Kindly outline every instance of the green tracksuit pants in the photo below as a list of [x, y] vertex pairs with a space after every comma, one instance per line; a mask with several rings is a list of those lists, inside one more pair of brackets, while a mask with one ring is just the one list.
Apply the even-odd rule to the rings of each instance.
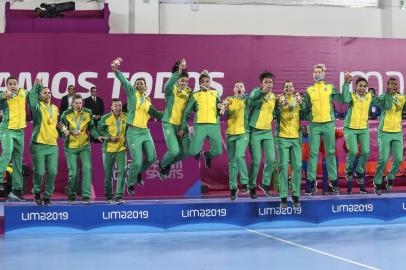
[[388, 132], [378, 131], [378, 138], [379, 158], [375, 173], [374, 182], [376, 184], [381, 184], [383, 180], [383, 174], [385, 170], [387, 163], [389, 159], [390, 151], [392, 151], [392, 165], [390, 170], [387, 176], [389, 180], [393, 180], [396, 174], [399, 170], [399, 168], [403, 159], [403, 132], [396, 132], [392, 133]]
[[178, 137], [177, 134], [180, 129], [180, 125], [175, 125], [168, 123], [163, 122], [163, 132], [165, 139], [167, 147], [167, 151], [164, 155], [161, 161], [160, 165], [163, 169], [187, 157], [188, 150], [190, 146], [190, 137], [186, 130], [184, 136], [181, 138]]
[[318, 123], [309, 122], [309, 157], [307, 171], [307, 177], [309, 181], [316, 181], [316, 175], [320, 142], [320, 138], [323, 138], [326, 156], [327, 168], [328, 176], [329, 180], [333, 181], [337, 181], [337, 169], [335, 153], [335, 125], [334, 121], [330, 121], [332, 122]]
[[291, 165], [291, 176], [292, 192], [292, 196], [300, 196], [301, 191], [302, 171], [302, 143], [301, 138], [282, 138], [280, 137], [276, 139], [278, 149], [279, 161], [279, 176], [278, 180], [279, 188], [279, 194], [280, 198], [288, 198], [288, 173], [289, 161]]
[[226, 142], [228, 159], [229, 173], [229, 182], [230, 190], [237, 189], [237, 184], [238, 173], [240, 176], [240, 180], [241, 184], [248, 185], [248, 175], [247, 166], [245, 158], [245, 154], [250, 138], [250, 133], [243, 133], [245, 134], [233, 135], [226, 135]]
[[55, 178], [57, 174], [58, 170], [58, 161], [59, 151], [58, 146], [54, 145], [38, 144], [40, 143], [31, 142], [30, 147], [31, 156], [33, 164], [33, 181], [32, 194], [40, 194], [44, 177], [46, 175], [45, 185], [44, 198], [51, 198], [54, 190], [54, 186]]
[[114, 170], [114, 166], [116, 163], [117, 171], [117, 180], [115, 197], [122, 198], [124, 194], [126, 173], [127, 163], [127, 153], [126, 150], [118, 152], [109, 152], [103, 151], [103, 162], [105, 175], [104, 180], [104, 192], [107, 199], [113, 199], [113, 186]]
[[251, 163], [249, 173], [249, 188], [252, 189], [258, 186], [256, 182], [260, 166], [262, 154], [262, 148], [265, 155], [264, 169], [263, 170], [262, 185], [269, 186], [271, 181], [271, 177], [274, 169], [275, 157], [275, 148], [272, 130], [264, 130], [252, 129], [251, 134], [250, 143]]
[[[128, 185], [132, 186], [136, 183], [137, 175], [142, 173], [152, 165], [156, 161], [157, 157], [155, 148], [154, 143], [148, 128], [139, 128], [131, 126], [128, 126], [126, 136], [128, 147], [130, 152], [131, 162], [129, 166], [128, 181]], [[143, 160], [143, 154], [144, 153], [145, 157]]]
[[189, 150], [189, 154], [192, 156], [198, 155], [203, 145], [205, 137], [208, 137], [210, 146], [210, 151], [204, 153], [206, 158], [212, 158], [221, 154], [222, 152], [222, 140], [220, 126], [219, 124], [197, 124], [197, 122], [194, 126], [194, 134], [192, 138]]
[[355, 170], [356, 172], [361, 174], [365, 172], [366, 164], [367, 163], [370, 151], [370, 138], [368, 129], [356, 129], [344, 128], [344, 136], [348, 152], [346, 159], [346, 171], [347, 175], [351, 175], [354, 173], [354, 167], [353, 169], [354, 161], [358, 154], [358, 144], [360, 147], [360, 156], [358, 164]]
[[67, 164], [69, 173], [68, 178], [68, 199], [72, 201], [76, 199], [76, 192], [78, 169], [78, 157], [81, 161], [82, 173], [82, 195], [83, 199], [90, 199], [91, 195], [91, 190], [92, 180], [91, 173], [92, 169], [90, 145], [88, 145], [78, 148], [70, 148], [66, 147], [64, 148], [65, 156], [67, 160]]
[[23, 182], [22, 169], [24, 146], [24, 129], [19, 129], [13, 130], [4, 128], [0, 128], [0, 139], [2, 147], [2, 153], [0, 157], [0, 183], [4, 183], [4, 175], [7, 167], [11, 159], [13, 164], [12, 183], [12, 190], [23, 190]]

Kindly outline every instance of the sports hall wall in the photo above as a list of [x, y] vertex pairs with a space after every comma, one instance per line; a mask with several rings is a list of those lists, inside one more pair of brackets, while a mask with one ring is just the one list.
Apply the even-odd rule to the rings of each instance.
[[[380, 93], [385, 90], [385, 83], [390, 76], [399, 77], [400, 91], [404, 92], [404, 80], [406, 55], [397, 48], [406, 48], [406, 40], [397, 39], [340, 38], [266, 36], [150, 35], [64, 34], [0, 34], [1, 47], [0, 54], [0, 87], [4, 89], [6, 78], [10, 75], [17, 76], [21, 87], [30, 89], [36, 77], [42, 78], [44, 84], [51, 89], [54, 103], [59, 105], [61, 97], [66, 94], [67, 85], [72, 84], [76, 86], [76, 91], [87, 98], [91, 86], [96, 85], [100, 96], [105, 100], [106, 112], [109, 108], [109, 100], [119, 97], [125, 102], [125, 96], [111, 70], [110, 63], [114, 57], [119, 56], [125, 59], [120, 71], [133, 83], [137, 77], [145, 77], [152, 102], [159, 110], [164, 108], [163, 86], [170, 75], [170, 69], [176, 60], [185, 57], [188, 62], [188, 69], [192, 78], [189, 84], [193, 89], [196, 84], [196, 78], [203, 69], [208, 69], [213, 80], [212, 86], [219, 90], [223, 97], [230, 95], [234, 81], [242, 80], [249, 91], [258, 85], [257, 77], [265, 68], [276, 74], [274, 92], [280, 93], [282, 83], [286, 80], [294, 81], [296, 89], [301, 93], [312, 81], [312, 66], [316, 63], [321, 62], [327, 65], [327, 79], [339, 88], [343, 79], [343, 71], [348, 70], [357, 75], [368, 77], [370, 85]], [[178, 195], [187, 193], [201, 177], [213, 189], [226, 189], [227, 169], [226, 154], [221, 157], [215, 159], [215, 170], [199, 169], [198, 162], [191, 158], [179, 163], [173, 173], [171, 181], [159, 182], [157, 175], [156, 164], [147, 171], [146, 181], [151, 181], [138, 193], [145, 196]], [[93, 168], [93, 183], [96, 196], [103, 196], [103, 174], [100, 144], [92, 144]], [[160, 159], [166, 149], [160, 122], [150, 122], [150, 126]], [[56, 182], [56, 191], [62, 192], [67, 179], [66, 161], [61, 146], [59, 165], [59, 172]], [[376, 144], [376, 123], [371, 123], [371, 153], [377, 153]], [[31, 168], [29, 152], [25, 151], [25, 163]], [[31, 123], [26, 131], [26, 144], [28, 145], [31, 128]], [[346, 108], [337, 104], [338, 111], [344, 112]], [[376, 160], [377, 154], [371, 154], [370, 160]]]

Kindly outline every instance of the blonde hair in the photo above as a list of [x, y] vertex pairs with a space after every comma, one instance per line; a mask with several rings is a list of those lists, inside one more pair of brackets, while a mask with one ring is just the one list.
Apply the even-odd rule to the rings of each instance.
[[326, 71], [326, 67], [325, 64], [319, 63], [321, 64], [318, 64], [314, 65], [313, 70], [317, 68], [319, 68], [323, 70], [321, 71]]

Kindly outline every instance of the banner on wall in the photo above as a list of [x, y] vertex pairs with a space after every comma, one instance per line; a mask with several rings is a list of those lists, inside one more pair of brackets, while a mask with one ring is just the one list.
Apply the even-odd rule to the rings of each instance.
[[[62, 96], [67, 94], [67, 85], [74, 84], [77, 92], [85, 97], [89, 96], [89, 88], [95, 85], [98, 89], [98, 95], [104, 99], [107, 112], [112, 98], [120, 98], [125, 102], [125, 94], [110, 67], [111, 61], [118, 56], [125, 60], [120, 69], [131, 82], [142, 76], [147, 80], [148, 93], [157, 109], [164, 109], [164, 84], [169, 77], [172, 65], [181, 58], [187, 58], [191, 88], [197, 88], [199, 73], [206, 68], [212, 77], [212, 86], [224, 96], [232, 95], [233, 82], [244, 81], [247, 91], [259, 85], [258, 75], [266, 69], [275, 74], [274, 92], [279, 93], [285, 80], [292, 80], [297, 91], [302, 92], [312, 83], [312, 67], [319, 62], [327, 65], [326, 80], [333, 83], [338, 90], [343, 81], [344, 70], [351, 71], [354, 76], [364, 76], [368, 78], [370, 86], [375, 88], [377, 93], [383, 93], [388, 77], [397, 77], [399, 81], [400, 91], [404, 93], [404, 81], [406, 54], [402, 51], [406, 44], [406, 40], [395, 39], [346, 38], [298, 37], [276, 36], [225, 36], [191, 35], [118, 35], [96, 34], [1, 34], [0, 39], [1, 48], [0, 55], [0, 90], [5, 88], [5, 79], [11, 75], [16, 76], [21, 87], [30, 89], [36, 77], [42, 78], [43, 84], [51, 89], [54, 103], [58, 105]], [[199, 178], [208, 176], [202, 171], [200, 176], [198, 162], [190, 158], [177, 165], [173, 178], [178, 179], [165, 182], [159, 182], [154, 167], [145, 175], [155, 184], [147, 184], [137, 194], [148, 196], [183, 195], [193, 187]], [[103, 177], [100, 145], [93, 145], [92, 155], [94, 172], [93, 179], [96, 196], [103, 196]], [[156, 145], [158, 158], [161, 158], [166, 149], [162, 134], [160, 123], [151, 123], [152, 132]], [[58, 178], [56, 183], [66, 183], [67, 171], [63, 151], [61, 146]], [[223, 180], [227, 172], [226, 163], [219, 163], [215, 174]], [[26, 146], [31, 133], [28, 127], [26, 134]], [[26, 162], [30, 163], [28, 149], [25, 150]], [[338, 105], [337, 109], [343, 113], [347, 107]], [[218, 187], [226, 187], [223, 182]], [[60, 190], [64, 184], [56, 187]]]

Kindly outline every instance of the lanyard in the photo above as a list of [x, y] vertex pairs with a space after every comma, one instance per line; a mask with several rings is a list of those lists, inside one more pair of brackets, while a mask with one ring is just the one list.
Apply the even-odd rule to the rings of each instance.
[[51, 104], [49, 105], [45, 103], [46, 108], [50, 116], [50, 119], [52, 119], [53, 113], [52, 105]]
[[121, 122], [120, 115], [116, 120], [117, 135], [116, 133], [117, 137], [121, 136], [120, 135], [121, 127]]
[[83, 114], [79, 113], [80, 114], [80, 118], [79, 123], [77, 117], [78, 116], [74, 115], [74, 120], [76, 124], [76, 129], [79, 130], [80, 130], [80, 127], [83, 120]]

